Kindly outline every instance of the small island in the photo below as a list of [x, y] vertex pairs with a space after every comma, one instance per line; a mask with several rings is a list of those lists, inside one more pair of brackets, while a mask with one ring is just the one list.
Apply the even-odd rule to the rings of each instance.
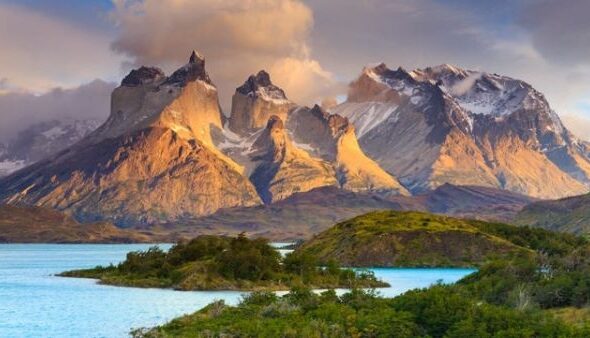
[[232, 290], [249, 291], [262, 290], [269, 291], [288, 290], [294, 287], [304, 287], [321, 289], [342, 288], [369, 288], [388, 287], [387, 283], [377, 280], [371, 271], [343, 269], [333, 260], [321, 266], [313, 256], [306, 253], [291, 253], [284, 257], [263, 238], [249, 239], [243, 233], [234, 238], [219, 236], [199, 236], [187, 242], [180, 242], [166, 252], [155, 246], [146, 251], [132, 252], [128, 253], [125, 261], [117, 265], [103, 266], [88, 269], [63, 272], [59, 276], [97, 279], [103, 284], [123, 286], [169, 288], [180, 290]]

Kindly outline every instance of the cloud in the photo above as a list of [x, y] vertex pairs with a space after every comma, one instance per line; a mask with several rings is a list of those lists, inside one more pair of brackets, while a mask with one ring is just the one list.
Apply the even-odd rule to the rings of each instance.
[[186, 0], [172, 0], [168, 1], [154, 0], [134, 1], [114, 0], [115, 8], [111, 15], [119, 27], [120, 33], [112, 45], [113, 50], [130, 57], [135, 65], [159, 65], [170, 71], [187, 61], [188, 54], [193, 49], [197, 49], [205, 56], [209, 72], [220, 90], [222, 100], [226, 105], [234, 91], [249, 75], [261, 69], [268, 69], [274, 79], [283, 86], [288, 96], [305, 103], [317, 100], [317, 93], [333, 81], [331, 74], [324, 70], [317, 61], [311, 58], [308, 43], [309, 35], [313, 25], [313, 15], [308, 6], [297, 0], [229, 0], [225, 1], [211, 0], [190, 1]]
[[566, 127], [568, 129], [575, 135], [586, 141], [590, 141], [590, 119], [576, 115], [567, 114], [569, 115], [563, 115], [560, 117], [563, 123]]
[[446, 63], [465, 65], [478, 65], [470, 59], [470, 55], [485, 56], [488, 43], [481, 38], [482, 30], [477, 24], [477, 20], [468, 12], [440, 4], [433, 0], [399, 0], [395, 1], [379, 0], [348, 1], [330, 0], [308, 0], [307, 3], [314, 11], [315, 23], [311, 36], [311, 47], [316, 57], [325, 67], [349, 80], [360, 72], [364, 65], [377, 62], [385, 62], [392, 65], [401, 65], [407, 68], [413, 68]]
[[478, 79], [480, 79], [482, 75], [482, 73], [473, 73], [461, 81], [457, 83], [450, 89], [451, 93], [455, 95], [460, 96], [464, 94], [471, 89]]
[[288, 88], [288, 97], [296, 102], [304, 102], [309, 103], [310, 100], [319, 103], [318, 99], [332, 96], [345, 90], [345, 85], [336, 82], [331, 74], [323, 69], [317, 61], [306, 59], [303, 60], [295, 58], [281, 58], [270, 67], [270, 73], [273, 74], [273, 81], [278, 85], [284, 88]]
[[56, 119], [72, 118], [79, 119], [90, 119], [105, 120], [110, 110], [110, 96], [115, 84], [96, 80], [72, 89], [55, 88], [42, 95], [23, 92], [13, 92], [0, 95], [0, 141], [5, 142], [16, 135], [20, 131], [34, 123]]
[[82, 27], [74, 26], [58, 19], [20, 6], [4, 4], [0, 4], [0, 41], [2, 41], [2, 50], [0, 54], [0, 77], [7, 78], [12, 88], [18, 88], [38, 92], [43, 92], [57, 86], [66, 87], [72, 87], [91, 80], [108, 76], [118, 76], [119, 68], [122, 58], [109, 50], [110, 36], [93, 31], [85, 31]]
[[532, 1], [524, 8], [518, 22], [521, 26], [525, 28], [531, 36], [535, 48], [552, 61], [561, 65], [568, 66], [575, 64], [589, 64], [590, 46], [590, 1], [584, 0], [546, 0], [542, 1]]
[[[575, 103], [590, 93], [590, 73], [588, 69], [590, 50], [590, 21], [588, 17], [590, 2], [585, 0], [501, 1], [504, 6], [479, 1], [459, 0], [373, 0], [351, 1], [329, 0], [306, 0], [306, 4], [313, 10], [315, 22], [309, 43], [315, 58], [339, 80], [348, 81], [358, 75], [364, 65], [383, 61], [392, 67], [402, 66], [407, 69], [421, 68], [446, 63], [454, 64], [464, 68], [500, 74], [524, 80], [546, 95], [552, 107], [561, 113], [582, 114]], [[560, 13], [562, 4], [566, 14]]]

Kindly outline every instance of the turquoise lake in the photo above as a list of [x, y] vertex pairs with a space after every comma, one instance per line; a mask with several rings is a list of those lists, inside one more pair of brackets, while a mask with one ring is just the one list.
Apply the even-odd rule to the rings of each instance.
[[[236, 304], [243, 293], [227, 291], [188, 292], [154, 289], [143, 289], [98, 285], [95, 280], [56, 277], [55, 274], [67, 270], [91, 267], [121, 262], [129, 251], [147, 249], [150, 245], [146, 244], [104, 245], [83, 244], [77, 245], [42, 244], [0, 244], [0, 337], [127, 337], [130, 329], [161, 324], [181, 315], [194, 312], [214, 300], [223, 299], [229, 304]], [[373, 270], [377, 276], [391, 284], [390, 288], [378, 289], [383, 296], [391, 297], [411, 289], [425, 287], [437, 282], [452, 283], [475, 270], [468, 269], [426, 269], [378, 268]], [[166, 249], [171, 245], [162, 244], [161, 248]]]

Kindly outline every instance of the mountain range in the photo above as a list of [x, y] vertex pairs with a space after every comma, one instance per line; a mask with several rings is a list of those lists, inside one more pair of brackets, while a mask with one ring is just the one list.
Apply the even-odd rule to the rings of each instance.
[[5, 144], [0, 144], [0, 176], [5, 176], [19, 169], [51, 156], [60, 151], [72, 145], [80, 140], [95, 129], [101, 124], [98, 120], [90, 119], [80, 119], [66, 118], [39, 122], [31, 125], [18, 133], [16, 137], [10, 140]]
[[[193, 51], [187, 63], [168, 76], [159, 68], [143, 66], [130, 72], [112, 93], [110, 117], [102, 125], [63, 150], [0, 179], [0, 200], [8, 204], [36, 205], [66, 212], [82, 222], [110, 221], [119, 226], [145, 227], [160, 224], [194, 224], [229, 210], [262, 208], [292, 201], [293, 197], [323, 191], [322, 199], [331, 200], [340, 192], [384, 201], [382, 205], [435, 203], [441, 211], [460, 214], [463, 206], [479, 199], [503, 205], [500, 209], [512, 214], [514, 205], [521, 206], [535, 199], [559, 198], [587, 192], [590, 181], [590, 156], [588, 144], [572, 135], [563, 125], [542, 94], [525, 82], [500, 75], [466, 70], [449, 65], [406, 71], [401, 68], [393, 71], [383, 64], [364, 68], [359, 77], [351, 83], [346, 101], [331, 107], [306, 107], [291, 101], [284, 90], [273, 84], [268, 73], [263, 70], [251, 76], [234, 92], [230, 116], [226, 117], [220, 108], [217, 88], [206, 71], [204, 57]], [[420, 196], [436, 196], [437, 187], [461, 196], [472, 194], [463, 201], [444, 198], [444, 203]], [[468, 215], [478, 207], [469, 207]]]
[[347, 101], [331, 109], [331, 113], [347, 117], [359, 131], [359, 142], [362, 148], [386, 170], [394, 175], [413, 192], [426, 191], [446, 183], [461, 185], [478, 185], [504, 189], [538, 198], [556, 198], [584, 193], [588, 190], [590, 164], [587, 143], [576, 138], [565, 128], [542, 94], [525, 82], [500, 75], [465, 70], [449, 65], [425, 68], [408, 72], [401, 68], [392, 71], [383, 64], [372, 67], [366, 67], [358, 79], [351, 84]]

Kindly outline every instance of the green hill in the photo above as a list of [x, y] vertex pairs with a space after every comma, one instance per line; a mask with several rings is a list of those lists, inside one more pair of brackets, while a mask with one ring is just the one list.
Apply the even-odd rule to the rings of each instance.
[[517, 215], [514, 222], [520, 225], [528, 225], [556, 231], [572, 233], [582, 235], [587, 235], [590, 231], [590, 193], [585, 195], [577, 196], [556, 200], [535, 202], [522, 209]]
[[504, 224], [461, 219], [419, 212], [378, 211], [365, 214], [337, 224], [333, 227], [315, 236], [296, 251], [297, 255], [304, 253], [317, 257], [320, 262], [336, 261], [344, 266], [365, 267], [379, 267], [402, 266], [410, 267], [427, 266], [454, 266], [458, 267], [477, 266], [492, 258], [504, 258], [519, 253], [532, 253], [539, 241], [551, 241], [555, 234], [539, 229], [533, 229], [526, 227], [517, 227]]

